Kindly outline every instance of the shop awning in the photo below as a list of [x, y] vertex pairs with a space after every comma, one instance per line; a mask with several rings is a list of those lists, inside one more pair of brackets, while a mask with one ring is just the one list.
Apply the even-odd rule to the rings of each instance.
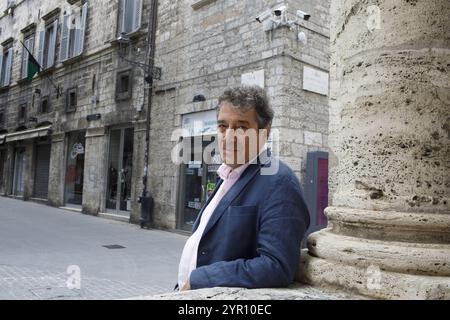
[[5, 142], [6, 134], [0, 134], [0, 145], [1, 145]]
[[33, 129], [6, 134], [6, 142], [10, 142], [29, 139], [46, 136], [50, 134], [52, 125], [48, 125], [50, 126], [41, 127]]

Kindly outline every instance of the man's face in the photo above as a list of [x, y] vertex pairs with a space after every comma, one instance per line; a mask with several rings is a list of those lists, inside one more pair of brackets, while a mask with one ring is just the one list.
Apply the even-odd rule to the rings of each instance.
[[268, 127], [262, 131], [258, 132], [257, 114], [254, 108], [244, 112], [237, 110], [228, 102], [222, 102], [220, 106], [220, 110], [218, 114], [218, 145], [223, 162], [232, 167], [235, 168], [255, 158], [259, 153], [266, 140], [268, 132]]

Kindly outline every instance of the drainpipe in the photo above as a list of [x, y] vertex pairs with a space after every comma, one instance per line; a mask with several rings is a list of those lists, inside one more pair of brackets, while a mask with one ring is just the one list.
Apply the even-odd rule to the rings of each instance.
[[149, 158], [150, 136], [151, 111], [153, 88], [153, 75], [155, 51], [155, 43], [157, 24], [157, 4], [158, 0], [151, 0], [150, 5], [150, 12], [148, 25], [147, 52], [148, 69], [145, 75], [145, 80], [148, 85], [148, 100], [146, 118], [146, 125], [145, 148], [144, 163], [143, 186], [142, 195], [139, 200], [141, 204], [141, 209], [140, 224], [141, 228], [146, 227], [153, 223], [153, 199], [149, 193], [148, 188], [148, 168]]

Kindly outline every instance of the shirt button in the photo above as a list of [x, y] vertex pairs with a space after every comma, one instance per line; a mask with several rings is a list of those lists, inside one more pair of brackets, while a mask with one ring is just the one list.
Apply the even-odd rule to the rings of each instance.
[[201, 256], [202, 254], [203, 256], [208, 254], [208, 252], [209, 251], [205, 250], [201, 252]]

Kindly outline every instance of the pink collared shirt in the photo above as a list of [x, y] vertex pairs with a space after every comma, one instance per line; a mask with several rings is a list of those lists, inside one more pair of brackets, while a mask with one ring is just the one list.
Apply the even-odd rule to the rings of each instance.
[[179, 266], [178, 283], [180, 289], [185, 287], [185, 284], [189, 283], [190, 273], [196, 268], [198, 247], [204, 231], [214, 211], [221, 200], [225, 195], [238, 180], [242, 173], [249, 166], [249, 162], [234, 169], [224, 163], [218, 168], [217, 173], [223, 181], [216, 193], [204, 210], [200, 220], [199, 226], [187, 241], [184, 247]]

